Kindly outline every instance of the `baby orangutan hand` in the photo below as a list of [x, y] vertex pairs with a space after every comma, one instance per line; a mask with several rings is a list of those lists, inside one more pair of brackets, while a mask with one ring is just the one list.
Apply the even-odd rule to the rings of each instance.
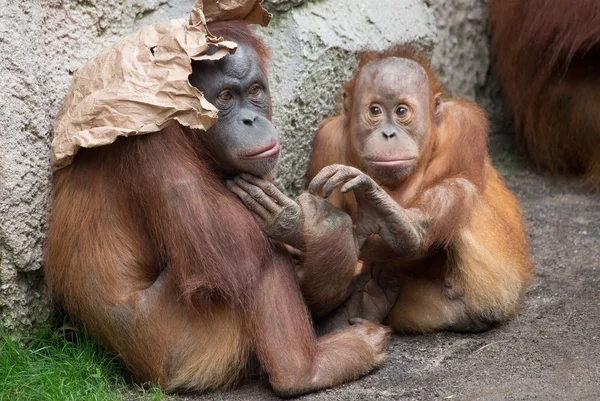
[[369, 235], [378, 234], [399, 256], [412, 256], [418, 251], [421, 245], [421, 239], [420, 226], [409, 215], [405, 209], [400, 206], [369, 176], [357, 168], [338, 164], [324, 167], [314, 178], [309, 186], [309, 192], [315, 195], [322, 186], [322, 197], [326, 198], [330, 196], [334, 189], [342, 185], [341, 190], [343, 194], [353, 191], [357, 202], [357, 214], [356, 231], [359, 249], [363, 244]]
[[246, 173], [242, 174], [226, 182], [227, 188], [240, 198], [263, 230], [273, 239], [300, 249], [302, 245], [302, 235], [301, 231], [303, 218], [301, 207], [293, 200], [284, 195], [273, 183]]

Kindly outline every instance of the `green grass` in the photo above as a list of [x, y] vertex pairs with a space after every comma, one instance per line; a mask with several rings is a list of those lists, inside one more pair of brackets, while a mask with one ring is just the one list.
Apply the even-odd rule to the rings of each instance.
[[131, 384], [131, 380], [118, 360], [101, 350], [97, 344], [84, 334], [74, 334], [70, 340], [56, 334], [46, 334], [35, 338], [27, 340], [25, 346], [3, 335], [0, 339], [0, 401], [83, 401], [148, 400], [157, 401], [167, 398], [159, 389], [153, 387], [146, 389]]

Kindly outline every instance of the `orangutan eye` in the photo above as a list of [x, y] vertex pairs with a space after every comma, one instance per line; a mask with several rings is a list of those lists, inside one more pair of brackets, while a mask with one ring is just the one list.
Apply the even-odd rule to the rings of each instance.
[[250, 87], [249, 92], [250, 95], [255, 95], [259, 94], [262, 88], [261, 87], [259, 84], [255, 84]]
[[408, 108], [404, 106], [399, 106], [396, 110], [396, 114], [400, 117], [406, 117], [406, 116], [408, 113]]
[[221, 91], [218, 96], [218, 101], [222, 103], [226, 103], [230, 102], [233, 98], [233, 96], [232, 92], [228, 89]]
[[382, 114], [382, 108], [377, 105], [372, 105], [370, 108], [370, 113], [373, 115], [378, 115]]

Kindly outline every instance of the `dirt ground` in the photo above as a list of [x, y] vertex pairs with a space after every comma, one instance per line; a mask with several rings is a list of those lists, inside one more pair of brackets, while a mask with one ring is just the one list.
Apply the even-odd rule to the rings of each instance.
[[[358, 381], [332, 389], [298, 398], [302, 400], [420, 400], [487, 401], [533, 400], [600, 401], [600, 196], [586, 189], [575, 178], [561, 177], [557, 178], [538, 171], [507, 152], [496, 156], [495, 162], [522, 203], [535, 269], [535, 280], [527, 293], [523, 312], [510, 323], [481, 334], [469, 335], [446, 333], [394, 336], [389, 347], [389, 359], [382, 368]], [[180, 398], [185, 401], [248, 400], [277, 400], [265, 381], [258, 380], [232, 392]]]

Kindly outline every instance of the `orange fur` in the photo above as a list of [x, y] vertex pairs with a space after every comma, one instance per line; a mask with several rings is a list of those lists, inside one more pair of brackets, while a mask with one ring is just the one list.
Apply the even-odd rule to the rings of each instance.
[[493, 51], [497, 70], [508, 106], [514, 118], [515, 128], [535, 162], [554, 171], [567, 170], [585, 173], [588, 180], [593, 186], [600, 189], [600, 94], [600, 3], [595, 0], [491, 0], [489, 9]]
[[[393, 188], [383, 187], [389, 195], [407, 210], [418, 210], [432, 218], [425, 235], [423, 248], [416, 258], [407, 259], [397, 256], [379, 236], [370, 236], [361, 250], [360, 259], [365, 263], [385, 263], [395, 267], [400, 280], [400, 297], [386, 320], [395, 330], [421, 332], [443, 329], [464, 331], [479, 330], [511, 318], [519, 311], [523, 293], [531, 278], [531, 267], [518, 203], [492, 166], [487, 155], [486, 142], [488, 128], [484, 113], [476, 106], [464, 101], [452, 99], [443, 102], [443, 115], [437, 121], [413, 171]], [[314, 147], [307, 174], [307, 183], [324, 167], [333, 164], [345, 164], [365, 170], [359, 157], [353, 150], [350, 131], [351, 109], [346, 107], [347, 112], [322, 122], [314, 140]], [[352, 194], [343, 195], [338, 188], [328, 199], [335, 206], [347, 211], [356, 219], [356, 205]], [[362, 67], [375, 59], [399, 55], [394, 50], [381, 53], [368, 53], [355, 74], [353, 80], [359, 75]], [[425, 64], [432, 85], [431, 96], [440, 90], [430, 68]], [[399, 56], [424, 62], [402, 48]], [[355, 85], [351, 82], [343, 87], [351, 92]], [[362, 94], [349, 92], [345, 99]]]

